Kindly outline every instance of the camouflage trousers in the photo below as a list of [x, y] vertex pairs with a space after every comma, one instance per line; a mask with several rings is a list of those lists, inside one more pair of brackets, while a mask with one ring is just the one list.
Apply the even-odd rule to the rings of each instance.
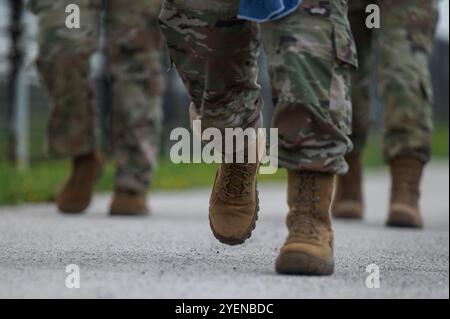
[[347, 17], [347, 1], [335, 1], [304, 0], [300, 8], [288, 17], [278, 21], [260, 25], [236, 18], [239, 0], [165, 0], [160, 17], [161, 29], [168, 43], [171, 56], [190, 94], [196, 113], [200, 115], [204, 128], [215, 127], [220, 129], [257, 127], [261, 125], [261, 107], [260, 88], [257, 82], [257, 58], [263, 43], [268, 56], [269, 70], [276, 103], [273, 126], [279, 129], [279, 161], [281, 166], [290, 169], [329, 172], [341, 174], [346, 172], [348, 168], [343, 156], [353, 148], [350, 140], [351, 112], [350, 90], [351, 72], [357, 65], [356, 52]]
[[[378, 85], [384, 107], [383, 151], [386, 162], [400, 155], [414, 157], [425, 162], [430, 160], [433, 123], [432, 116], [432, 88], [429, 69], [429, 60], [432, 50], [435, 28], [437, 21], [437, 0], [393, 0], [373, 1], [351, 1], [349, 15], [358, 50], [360, 65], [359, 71], [354, 74], [352, 95], [353, 105], [353, 133], [351, 137], [355, 147], [354, 152], [361, 152], [365, 146], [371, 120], [369, 89], [374, 69], [374, 57], [372, 53], [377, 49], [379, 58], [377, 67]], [[380, 10], [381, 22], [380, 29], [369, 29], [364, 26], [367, 15], [364, 8], [371, 3], [378, 3]]]
[[[142, 192], [147, 190], [155, 167], [162, 119], [162, 98], [164, 82], [161, 67], [161, 37], [158, 24], [158, 14], [160, 10], [160, 0], [141, 0], [130, 2], [119, 0], [109, 0], [107, 21], [108, 29], [107, 46], [112, 87], [112, 137], [116, 170], [116, 188]], [[90, 72], [90, 57], [97, 50], [99, 41], [99, 15], [101, 7], [101, 0], [34, 0], [31, 4], [31, 9], [38, 14], [40, 31], [39, 38], [40, 54], [37, 60], [38, 69], [48, 89], [53, 108], [48, 127], [48, 147], [52, 155], [62, 157], [74, 157], [98, 150], [97, 123]], [[71, 3], [78, 5], [80, 9], [81, 24], [79, 29], [67, 29], [65, 23], [68, 14], [65, 9]]]

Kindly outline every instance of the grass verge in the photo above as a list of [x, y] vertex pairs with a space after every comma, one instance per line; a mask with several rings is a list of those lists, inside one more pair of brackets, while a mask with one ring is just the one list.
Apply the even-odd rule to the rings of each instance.
[[[26, 203], [48, 202], [54, 200], [55, 195], [69, 172], [69, 164], [65, 161], [47, 161], [33, 164], [29, 170], [20, 172], [8, 163], [0, 162], [0, 205], [12, 205]], [[167, 160], [161, 160], [153, 182], [152, 190], [177, 190], [198, 187], [209, 187], [213, 182], [218, 165], [196, 164], [184, 164], [176, 165]], [[447, 159], [449, 155], [449, 127], [437, 127], [433, 139], [433, 158]], [[379, 138], [372, 137], [369, 142], [365, 154], [366, 167], [371, 168], [379, 166], [383, 164]], [[111, 191], [114, 180], [114, 165], [109, 161], [102, 177], [97, 186], [96, 191], [101, 192]], [[286, 176], [285, 170], [279, 170], [275, 175], [261, 175], [259, 181], [283, 181]]]

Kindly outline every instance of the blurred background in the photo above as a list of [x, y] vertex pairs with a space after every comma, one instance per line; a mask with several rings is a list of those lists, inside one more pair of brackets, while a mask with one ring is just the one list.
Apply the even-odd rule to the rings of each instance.
[[[36, 18], [30, 13], [24, 10], [22, 1], [14, 0], [0, 0], [0, 205], [6, 205], [33, 202], [51, 201], [68, 172], [68, 161], [54, 161], [46, 155], [46, 124], [50, 111], [50, 107], [46, 91], [40, 85], [33, 63], [38, 51], [36, 40], [37, 27]], [[161, 162], [153, 184], [153, 189], [181, 189], [191, 187], [210, 186], [215, 174], [215, 166], [202, 164], [174, 165], [166, 158], [170, 147], [168, 135], [174, 127], [189, 127], [188, 108], [188, 98], [175, 70], [166, 73], [168, 88], [164, 105], [165, 123], [164, 132], [161, 138]], [[449, 1], [440, 1], [441, 14], [431, 66], [435, 93], [435, 119], [436, 127], [433, 143], [433, 151], [434, 159], [448, 160], [449, 101]], [[383, 111], [376, 94], [376, 81], [374, 81], [373, 90], [373, 132], [365, 156], [367, 167], [371, 168], [383, 165], [379, 132]], [[95, 83], [98, 89], [97, 104], [104, 128], [101, 142], [106, 153], [110, 150], [108, 139], [108, 107], [109, 99], [108, 90], [109, 84], [104, 72], [97, 70], [94, 75]], [[261, 58], [260, 81], [263, 87], [263, 96], [265, 100], [265, 125], [269, 126], [273, 108], [263, 54]], [[111, 191], [114, 170], [112, 165], [108, 164], [107, 170], [98, 186], [98, 191]], [[284, 180], [284, 171], [272, 176], [261, 176], [266, 180]], [[169, 70], [168, 61], [164, 61], [165, 67]]]

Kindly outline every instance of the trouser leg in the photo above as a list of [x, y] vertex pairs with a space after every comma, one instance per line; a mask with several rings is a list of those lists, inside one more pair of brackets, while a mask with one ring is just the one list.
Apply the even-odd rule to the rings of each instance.
[[160, 0], [145, 1], [141, 0], [130, 3], [120, 0], [111, 0], [109, 4], [108, 31], [108, 48], [112, 83], [113, 135], [114, 158], [117, 166], [116, 175], [116, 189], [123, 189], [141, 193], [146, 193], [156, 166], [162, 122], [162, 97], [164, 89], [164, 83], [161, 66], [161, 37], [158, 24], [158, 14], [160, 10]]
[[65, 26], [66, 14], [65, 7], [74, 1], [51, 1], [43, 0], [31, 2], [32, 10], [39, 16], [39, 44], [40, 52], [37, 61], [37, 65], [40, 75], [48, 89], [50, 101], [53, 107], [48, 126], [48, 145], [49, 151], [52, 155], [62, 157], [74, 157], [91, 153], [96, 149], [95, 112], [90, 74], [89, 56], [97, 49], [98, 27], [98, 7], [95, 1], [81, 0], [76, 2], [80, 9], [81, 22], [80, 29], [70, 29]]
[[273, 126], [279, 129], [280, 139], [279, 161], [281, 166], [293, 170], [302, 170], [343, 174], [348, 168], [343, 156], [352, 149], [352, 144], [348, 136], [351, 131], [351, 114], [350, 83], [351, 71], [357, 64], [355, 47], [346, 16], [346, 8], [333, 2], [305, 1], [296, 12], [279, 21], [264, 24], [262, 31], [264, 43], [268, 58], [270, 78], [278, 101], [273, 118]]

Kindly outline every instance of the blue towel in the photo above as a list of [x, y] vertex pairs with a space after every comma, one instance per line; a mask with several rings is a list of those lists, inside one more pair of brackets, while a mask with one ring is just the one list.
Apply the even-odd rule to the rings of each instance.
[[301, 4], [302, 0], [240, 0], [240, 6], [238, 16], [241, 20], [242, 19], [258, 22], [262, 22], [271, 21], [283, 18], [296, 10]]

